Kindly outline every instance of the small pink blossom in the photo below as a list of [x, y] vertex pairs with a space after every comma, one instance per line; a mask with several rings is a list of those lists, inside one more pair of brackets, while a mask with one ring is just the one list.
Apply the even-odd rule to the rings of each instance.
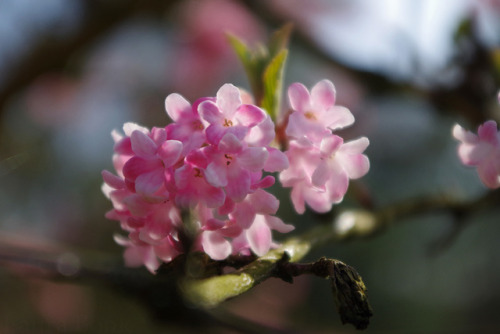
[[193, 150], [201, 147], [205, 141], [205, 133], [204, 135], [205, 125], [198, 114], [197, 109], [199, 104], [208, 99], [202, 99], [196, 102], [193, 107], [184, 97], [176, 93], [168, 95], [165, 101], [165, 108], [169, 116], [174, 122], [170, 124], [165, 128], [169, 139], [174, 139], [182, 142], [183, 146], [182, 155], [186, 155]]
[[297, 139], [304, 137], [315, 142], [320, 141], [323, 137], [327, 136], [332, 132], [329, 130], [336, 130], [353, 124], [355, 118], [347, 108], [335, 105], [336, 93], [334, 86], [329, 80], [322, 80], [312, 88], [310, 93], [304, 85], [300, 83], [295, 83], [290, 86], [288, 90], [288, 95], [291, 107], [294, 111], [289, 117], [286, 132], [287, 136]]
[[238, 88], [230, 84], [225, 84], [218, 90], [215, 102], [209, 100], [201, 103], [198, 109], [202, 119], [210, 124], [206, 130], [206, 134], [207, 140], [210, 144], [217, 145], [226, 133], [232, 133], [237, 139], [242, 140], [247, 134], [250, 129], [265, 120], [266, 116], [265, 112], [257, 106], [250, 104], [242, 104], [241, 94]]
[[205, 175], [208, 183], [215, 187], [223, 187], [230, 198], [237, 202], [243, 200], [250, 191], [252, 182], [251, 173], [262, 171], [268, 156], [268, 152], [265, 148], [259, 147], [246, 147], [236, 136], [231, 133], [226, 133], [217, 146], [218, 147], [210, 146], [205, 148], [204, 151], [210, 162], [205, 171]]
[[481, 180], [487, 187], [495, 189], [500, 187], [500, 133], [497, 129], [497, 123], [491, 120], [486, 122], [478, 127], [478, 135], [466, 130], [457, 124], [453, 128], [453, 136], [460, 141], [458, 148], [458, 156], [464, 165], [477, 167], [478, 174]]
[[182, 151], [182, 143], [177, 140], [166, 140], [166, 132], [162, 128], [147, 134], [137, 130], [133, 131], [130, 137], [132, 150], [135, 155], [126, 162], [123, 168], [123, 172], [126, 182], [139, 193], [148, 196], [152, 196], [165, 185], [165, 175], [166, 169], [174, 165], [178, 160]]

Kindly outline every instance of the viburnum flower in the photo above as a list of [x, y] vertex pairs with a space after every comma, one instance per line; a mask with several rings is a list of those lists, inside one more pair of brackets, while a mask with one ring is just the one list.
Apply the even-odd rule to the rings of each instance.
[[137, 130], [133, 131], [130, 136], [131, 146], [134, 156], [129, 159], [125, 164], [123, 168], [123, 172], [126, 182], [138, 193], [148, 196], [152, 196], [162, 188], [165, 184], [167, 169], [175, 164], [178, 160], [182, 151], [182, 143], [177, 140], [166, 140], [166, 131], [163, 129], [153, 129], [152, 133], [147, 133]]
[[165, 108], [168, 115], [174, 122], [166, 126], [166, 130], [168, 138], [178, 140], [183, 143], [183, 154], [184, 156], [193, 150], [201, 147], [205, 141], [205, 135], [204, 131], [206, 124], [203, 123], [197, 111], [197, 108], [200, 103], [208, 99], [199, 99], [196, 104], [192, 106], [184, 97], [176, 93], [168, 95], [165, 101]]
[[280, 180], [283, 186], [292, 188], [291, 196], [295, 209], [299, 214], [304, 212], [306, 203], [314, 210], [318, 212], [326, 212], [330, 210], [333, 204], [338, 203], [342, 200], [348, 188], [349, 179], [356, 179], [365, 175], [369, 169], [369, 160], [363, 153], [369, 144], [368, 138], [364, 137], [345, 143], [341, 137], [332, 134], [332, 130], [338, 129], [350, 125], [354, 122], [354, 118], [348, 109], [335, 105], [335, 89], [332, 83], [326, 79], [316, 84], [312, 89], [310, 94], [306, 87], [299, 83], [292, 84], [289, 88], [288, 95], [293, 112], [289, 117], [286, 133], [291, 139], [286, 153], [291, 167], [280, 173]]
[[265, 173], [281, 171], [288, 167], [288, 160], [285, 154], [271, 145], [275, 135], [275, 124], [264, 111], [251, 103], [243, 104], [240, 90], [231, 84], [226, 84], [220, 88], [215, 97], [206, 97], [196, 100], [192, 105], [178, 93], [171, 94], [166, 98], [165, 105], [167, 113], [173, 122], [165, 127], [148, 129], [129, 122], [124, 127], [124, 135], [112, 131], [115, 144], [113, 158], [116, 174], [106, 171], [102, 172], [104, 182], [103, 191], [113, 204], [113, 209], [106, 214], [107, 218], [120, 221], [121, 228], [128, 233], [128, 237], [116, 237], [117, 242], [127, 248], [124, 254], [127, 265], [144, 265], [153, 273], [162, 262], [167, 262], [186, 251], [179, 237], [184, 227], [181, 218], [181, 210], [189, 210], [194, 220], [198, 233], [193, 250], [203, 251], [216, 260], [222, 260], [231, 254], [262, 255], [277, 245], [272, 239], [271, 230], [286, 233], [294, 228], [274, 216], [280, 203], [275, 197], [264, 190], [274, 184], [274, 177]]
[[[275, 216], [279, 206], [279, 200], [265, 189], [276, 183], [272, 172], [280, 172], [280, 180], [283, 186], [292, 188], [292, 201], [297, 212], [304, 213], [306, 203], [315, 211], [324, 212], [330, 210], [333, 204], [341, 201], [347, 191], [349, 180], [363, 176], [369, 170], [369, 160], [363, 153], [369, 142], [365, 137], [347, 143], [331, 131], [353, 124], [354, 118], [347, 109], [335, 105], [335, 91], [331, 81], [323, 80], [314, 86], [310, 94], [302, 84], [293, 84], [289, 90], [290, 103], [294, 111], [289, 117], [286, 131], [289, 149], [283, 153], [275, 144], [275, 126], [271, 117], [253, 103], [249, 95], [230, 84], [223, 85], [214, 97], [203, 97], [191, 104], [178, 93], [169, 94], [165, 102], [166, 112], [173, 122], [162, 128], [149, 129], [132, 123], [125, 123], [123, 135], [113, 130], [112, 135], [115, 142], [113, 160], [116, 173], [102, 171], [104, 194], [112, 201], [113, 209], [106, 214], [107, 218], [119, 221], [127, 237], [117, 236], [115, 241], [126, 248], [124, 253], [126, 264], [131, 266], [144, 265], [153, 273], [162, 262], [168, 262], [186, 251], [203, 251], [215, 260], [223, 260], [231, 255], [263, 255], [278, 244], [272, 239], [272, 231], [287, 233], [295, 228]], [[190, 210], [189, 230], [195, 229], [197, 233], [189, 250], [181, 241], [185, 228], [181, 215], [182, 210]]]
[[209, 144], [217, 145], [226, 133], [232, 133], [237, 139], [242, 140], [246, 136], [250, 129], [265, 120], [266, 116], [265, 111], [254, 105], [250, 104], [242, 104], [241, 94], [238, 88], [231, 84], [225, 84], [218, 90], [215, 102], [210, 100], [205, 101], [201, 103], [198, 109], [202, 119], [210, 124], [206, 130], [206, 138]]
[[500, 187], [500, 132], [498, 131], [496, 121], [490, 120], [479, 126], [477, 135], [465, 129], [456, 123], [453, 129], [453, 136], [460, 141], [458, 148], [458, 155], [462, 163], [467, 166], [472, 166], [477, 168], [478, 175], [485, 186], [495, 189]]
[[336, 130], [350, 125], [354, 123], [354, 118], [350, 111], [344, 107], [335, 105], [336, 93], [334, 85], [328, 80], [322, 80], [312, 88], [310, 93], [304, 85], [300, 83], [295, 83], [290, 86], [288, 90], [288, 95], [291, 108], [295, 111], [288, 117], [288, 124], [286, 130], [286, 134], [290, 137], [297, 139], [305, 137], [315, 142], [320, 141], [324, 136], [328, 136], [331, 132], [330, 130]]

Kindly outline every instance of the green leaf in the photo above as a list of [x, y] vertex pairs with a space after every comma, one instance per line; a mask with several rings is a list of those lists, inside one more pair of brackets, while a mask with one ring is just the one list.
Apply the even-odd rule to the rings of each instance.
[[283, 49], [270, 63], [267, 67], [263, 75], [264, 92], [261, 104], [261, 107], [266, 110], [274, 121], [280, 112], [284, 72], [284, 68], [288, 53], [288, 49]]
[[243, 65], [249, 81], [254, 98], [259, 106], [266, 110], [266, 111], [275, 121], [279, 111], [283, 85], [284, 67], [288, 52], [286, 48], [289, 41], [292, 28], [292, 24], [287, 24], [273, 34], [266, 46], [258, 44], [255, 48], [251, 49], [236, 36], [228, 34], [229, 41]]
[[268, 43], [268, 47], [269, 53], [272, 57], [276, 56], [278, 53], [287, 48], [293, 28], [293, 23], [288, 23], [278, 30], [274, 32], [270, 39]]

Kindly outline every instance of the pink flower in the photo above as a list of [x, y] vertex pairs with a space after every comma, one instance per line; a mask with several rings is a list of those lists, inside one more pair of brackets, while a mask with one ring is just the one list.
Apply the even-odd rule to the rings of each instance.
[[310, 94], [304, 85], [300, 83], [295, 83], [290, 86], [288, 90], [288, 95], [291, 107], [294, 111], [289, 117], [286, 132], [287, 136], [297, 139], [305, 137], [312, 141], [316, 142], [320, 141], [323, 137], [327, 136], [332, 132], [329, 130], [336, 130], [350, 125], [354, 122], [354, 118], [350, 111], [344, 107], [335, 105], [336, 92], [332, 83], [328, 80], [322, 80], [313, 87]]
[[310, 94], [306, 87], [299, 83], [292, 84], [288, 91], [291, 106], [294, 111], [289, 117], [286, 134], [293, 139], [289, 142], [289, 149], [285, 152], [289, 162], [289, 167], [280, 173], [280, 180], [283, 186], [292, 188], [291, 197], [296, 211], [301, 214], [305, 211], [305, 203], [318, 212], [326, 212], [330, 210], [333, 204], [341, 202], [348, 188], [350, 179], [356, 179], [365, 175], [369, 169], [369, 160], [363, 153], [369, 144], [368, 139], [364, 137], [345, 143], [341, 137], [334, 135], [332, 131], [352, 124], [354, 119], [351, 113], [344, 107], [335, 106], [335, 90], [333, 84], [326, 79], [316, 84], [312, 89]]
[[253, 222], [250, 227], [242, 232], [232, 240], [233, 254], [242, 254], [247, 255], [251, 252], [258, 256], [263, 256], [272, 248], [274, 248], [278, 245], [272, 241], [272, 229], [282, 233], [288, 233], [295, 228], [291, 225], [285, 224], [281, 219], [275, 216], [257, 214]]
[[166, 133], [164, 129], [153, 129], [152, 133], [147, 133], [137, 130], [133, 131], [130, 136], [131, 146], [132, 150], [135, 155], [126, 162], [123, 168], [123, 174], [128, 185], [138, 193], [147, 196], [152, 196], [162, 188], [165, 184], [166, 177], [165, 176], [166, 169], [174, 165], [179, 159], [182, 149], [182, 142], [175, 140], [166, 140]]
[[243, 140], [251, 128], [257, 125], [266, 119], [266, 115], [264, 111], [256, 106], [251, 104], [242, 104], [241, 95], [239, 89], [231, 84], [225, 84], [218, 90], [215, 102], [209, 100], [201, 103], [198, 108], [202, 119], [210, 124], [206, 130], [206, 134], [207, 140], [210, 144], [217, 145], [224, 135], [228, 133], [232, 134], [239, 140]]
[[213, 186], [207, 182], [204, 169], [202, 169], [193, 164], [186, 163], [175, 171], [175, 182], [178, 189], [175, 196], [175, 200], [177, 205], [183, 208], [195, 207], [200, 202], [210, 208], [216, 208], [222, 206], [225, 200], [225, 194], [222, 188]]
[[464, 165], [477, 167], [478, 174], [482, 182], [488, 187], [493, 189], [500, 187], [500, 133], [497, 129], [497, 123], [491, 120], [486, 122], [478, 127], [478, 135], [466, 130], [457, 124], [453, 128], [453, 136], [461, 142], [458, 148], [458, 155]]
[[[252, 104], [243, 104], [240, 89], [227, 83], [219, 89], [216, 97], [208, 97], [196, 100], [192, 105], [179, 94], [170, 94], [165, 100], [165, 108], [173, 122], [164, 128], [148, 129], [132, 123], [124, 124], [124, 136], [114, 130], [113, 137], [115, 143], [113, 160], [116, 174], [106, 171], [101, 172], [104, 181], [103, 192], [113, 203], [113, 209], [106, 214], [107, 218], [119, 221], [122, 229], [128, 233], [128, 238], [118, 237], [117, 242], [126, 248], [124, 254], [127, 265], [144, 265], [153, 273], [162, 262], [168, 262], [185, 251], [178, 234], [183, 229], [180, 211], [188, 208], [197, 221], [198, 235], [195, 241], [195, 249], [205, 251], [213, 260], [222, 260], [233, 254], [255, 254], [261, 256], [277, 245], [272, 239], [272, 230], [284, 233], [291, 231], [293, 227], [274, 216], [279, 206], [278, 198], [263, 190], [275, 184], [274, 176], [264, 173], [282, 171], [289, 167], [287, 155], [271, 145], [275, 137], [274, 123], [264, 111]], [[321, 151], [317, 149], [317, 163], [321, 158]], [[314, 172], [311, 168], [309, 180]]]
[[220, 187], [225, 189], [226, 195], [236, 202], [242, 201], [250, 191], [252, 182], [252, 172], [258, 172], [262, 170], [269, 154], [265, 148], [261, 147], [247, 147], [232, 133], [227, 133], [220, 141], [216, 148], [213, 146], [205, 147], [204, 152], [210, 162], [205, 170], [206, 181], [214, 187]]
[[192, 107], [189, 102], [176, 92], [168, 96], [165, 101], [165, 106], [167, 113], [174, 122], [166, 126], [167, 136], [170, 139], [174, 139], [182, 142], [183, 146], [182, 155], [184, 156], [193, 150], [200, 148], [205, 141], [205, 132], [204, 134], [205, 125], [202, 121], [197, 111], [197, 108], [200, 103], [207, 99], [200, 100]]

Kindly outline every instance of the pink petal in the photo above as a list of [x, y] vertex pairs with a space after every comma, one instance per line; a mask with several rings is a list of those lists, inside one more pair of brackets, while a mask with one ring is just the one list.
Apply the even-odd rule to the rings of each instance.
[[261, 147], [251, 147], [245, 149], [242, 153], [238, 155], [238, 163], [244, 168], [252, 172], [257, 172], [262, 170], [269, 154], [265, 148]]
[[342, 200], [346, 193], [348, 188], [349, 182], [348, 174], [343, 170], [341, 166], [339, 166], [335, 163], [336, 164], [330, 164], [331, 166], [333, 165], [332, 175], [326, 184], [326, 187], [329, 194], [329, 199], [334, 203], [338, 203]]
[[216, 208], [220, 207], [224, 204], [225, 200], [225, 195], [224, 191], [220, 188], [211, 187], [209, 186], [204, 194], [205, 202], [208, 208]]
[[161, 158], [164, 164], [164, 167], [167, 168], [173, 165], [178, 161], [183, 148], [182, 142], [175, 140], [167, 140], [162, 144], [158, 150], [158, 154]]
[[275, 179], [273, 176], [269, 175], [268, 175], [256, 183], [252, 183], [251, 188], [253, 190], [261, 188], [268, 188], [274, 185], [275, 183]]
[[114, 142], [115, 143], [116, 143], [123, 139], [124, 137], [123, 135], [119, 133], [116, 129], [113, 129], [111, 132], [111, 136]]
[[321, 117], [320, 121], [327, 127], [333, 130], [340, 129], [349, 126], [353, 124], [355, 120], [353, 115], [347, 108], [340, 106], [335, 106], [332, 108], [327, 110]]
[[463, 164], [470, 166], [476, 166], [480, 164], [491, 155], [493, 147], [491, 144], [484, 142], [479, 142], [476, 144], [472, 144], [464, 143], [459, 145], [458, 150], [458, 154]]
[[155, 255], [160, 259], [165, 262], [169, 262], [173, 260], [178, 254], [179, 256], [179, 251], [174, 248], [170, 243], [161, 243], [163, 244], [159, 245], [153, 247]]
[[224, 117], [219, 109], [219, 107], [212, 101], [208, 100], [203, 102], [198, 106], [198, 110], [200, 115], [202, 119], [211, 124], [217, 124], [222, 125], [224, 120]]
[[267, 225], [273, 230], [275, 230], [281, 233], [287, 233], [295, 229], [294, 225], [286, 224], [279, 218], [274, 216], [267, 216], [266, 219]]
[[347, 174], [350, 179], [357, 179], [363, 176], [368, 172], [370, 167], [370, 163], [368, 157], [362, 154], [348, 155], [339, 154], [339, 159], [341, 159], [340, 163], [343, 167]]
[[242, 202], [237, 204], [236, 209], [233, 213], [230, 214], [230, 216], [240, 227], [244, 229], [248, 229], [250, 227], [254, 220], [256, 213], [254, 209], [252, 204], [245, 201]]
[[288, 95], [292, 109], [296, 111], [302, 112], [306, 112], [311, 107], [310, 102], [310, 97], [309, 93], [307, 89], [303, 84], [299, 83], [295, 83], [289, 86]]
[[144, 264], [143, 261], [145, 252], [147, 252], [147, 250], [145, 250], [151, 246], [141, 246], [143, 247], [133, 245], [128, 247], [125, 249], [124, 254], [125, 265], [128, 267], [138, 267]]
[[238, 202], [242, 201], [247, 195], [250, 191], [250, 176], [247, 171], [235, 168], [229, 168], [228, 183], [226, 187], [226, 193], [233, 201]]
[[489, 143], [493, 145], [497, 145], [498, 143], [498, 133], [496, 121], [490, 120], [479, 126], [478, 131], [478, 135], [480, 139], [481, 140]]
[[268, 147], [267, 150], [269, 154], [264, 166], [264, 170], [268, 172], [275, 172], [282, 171], [288, 168], [289, 166], [289, 161], [285, 153], [284, 154], [281, 150], [275, 149], [277, 148]]
[[265, 111], [254, 105], [246, 104], [240, 106], [235, 116], [239, 123], [244, 126], [252, 127], [260, 123], [266, 119], [266, 115]]
[[266, 254], [269, 250], [271, 245], [272, 239], [271, 231], [267, 224], [266, 224], [262, 215], [257, 215], [256, 218], [251, 226], [245, 233], [250, 247], [254, 253], [258, 256], [262, 256]]
[[291, 199], [294, 206], [295, 210], [298, 214], [303, 214], [305, 211], [305, 203], [303, 191], [301, 186], [296, 186], [292, 188], [291, 195]]
[[213, 218], [209, 219], [208, 219], [203, 226], [203, 229], [206, 230], [212, 230], [210, 231], [218, 230], [224, 227], [225, 226], [225, 222], [221, 220]]
[[201, 244], [204, 251], [206, 253], [214, 260], [223, 260], [231, 254], [232, 250], [231, 244], [222, 236], [219, 233], [211, 231], [204, 231], [201, 236]]
[[134, 180], [141, 174], [147, 173], [159, 168], [163, 167], [161, 160], [157, 159], [158, 158], [152, 159], [145, 159], [138, 157], [133, 157], [128, 160], [125, 164], [123, 168], [123, 173], [126, 179]]
[[192, 111], [190, 103], [182, 96], [176, 93], [168, 95], [165, 101], [165, 108], [167, 113], [172, 120], [176, 122], [180, 120], [183, 114], [191, 113]]
[[135, 123], [129, 122], [128, 122], [123, 125], [123, 130], [126, 136], [130, 137], [133, 132], [136, 131], [143, 132], [141, 133], [148, 134], [149, 132], [149, 130], [145, 127], [139, 125]]
[[160, 146], [167, 138], [167, 133], [165, 128], [163, 128], [153, 127], [151, 131], [151, 137], [157, 146]]
[[242, 149], [242, 144], [241, 142], [234, 134], [230, 133], [226, 133], [221, 139], [218, 145], [218, 149], [222, 152], [228, 153], [230, 154], [239, 153]]
[[279, 207], [279, 200], [273, 195], [261, 189], [257, 189], [253, 194], [249, 195], [249, 202], [252, 206], [255, 211], [260, 214], [275, 214]]
[[112, 188], [117, 189], [125, 188], [125, 184], [124, 180], [120, 177], [117, 176], [106, 170], [102, 170], [101, 174], [103, 178], [104, 182]]
[[211, 162], [207, 167], [205, 171], [205, 176], [208, 183], [215, 187], [224, 187], [228, 185], [227, 173], [225, 169], [225, 168], [222, 167], [218, 165], [213, 162]]
[[236, 111], [241, 104], [241, 99], [240, 92], [238, 88], [231, 84], [224, 84], [217, 92], [216, 100], [219, 107], [225, 118], [232, 119]]
[[250, 146], [268, 146], [275, 137], [275, 126], [273, 122], [268, 115], [261, 123], [251, 128], [246, 137], [245, 140]]
[[330, 211], [332, 207], [333, 202], [329, 197], [329, 192], [319, 192], [312, 188], [306, 188], [304, 191], [304, 199], [310, 208], [316, 212], [321, 213], [325, 213]]
[[204, 169], [206, 168], [208, 164], [208, 160], [206, 156], [204, 155], [202, 151], [198, 150], [194, 150], [196, 151], [191, 151], [186, 157], [185, 162], [199, 168]]
[[234, 211], [235, 205], [234, 201], [233, 201], [228, 197], [226, 197], [224, 201], [223, 205], [218, 208], [217, 213], [220, 215], [227, 215], [232, 212]]
[[162, 187], [165, 181], [165, 176], [164, 178], [163, 170], [158, 169], [151, 172], [139, 175], [135, 182], [135, 186], [136, 192], [145, 195], [152, 195]]
[[369, 142], [368, 138], [364, 137], [363, 137], [344, 143], [340, 149], [340, 151], [349, 154], [358, 154], [363, 153], [368, 146], [369, 146]]
[[336, 94], [335, 88], [332, 82], [328, 80], [322, 80], [313, 87], [311, 91], [311, 97], [313, 102], [315, 106], [320, 106], [324, 111], [335, 104]]
[[227, 128], [224, 127], [218, 124], [212, 124], [206, 128], [206, 138], [208, 142], [209, 143], [213, 145], [218, 145], [218, 144], [223, 136], [227, 133]]
[[148, 136], [142, 132], [135, 130], [131, 135], [131, 143], [132, 149], [136, 155], [142, 157], [147, 158], [152, 156], [156, 154], [157, 146], [153, 140]]
[[323, 139], [322, 140], [320, 146], [320, 150], [323, 155], [328, 157], [337, 151], [341, 147], [343, 143], [343, 139], [340, 137], [336, 135], [329, 135], [329, 136]]
[[328, 162], [328, 160], [324, 161], [321, 161], [320, 163], [314, 171], [311, 178], [312, 184], [317, 187], [323, 189], [326, 183], [332, 176], [333, 172], [332, 168]]
[[458, 124], [455, 124], [452, 131], [454, 138], [462, 142], [467, 143], [475, 143], [479, 141], [479, 139], [475, 134], [471, 132], [466, 130]]
[[130, 137], [125, 137], [115, 143], [113, 150], [117, 153], [121, 155], [133, 155], [134, 153], [132, 149]]

